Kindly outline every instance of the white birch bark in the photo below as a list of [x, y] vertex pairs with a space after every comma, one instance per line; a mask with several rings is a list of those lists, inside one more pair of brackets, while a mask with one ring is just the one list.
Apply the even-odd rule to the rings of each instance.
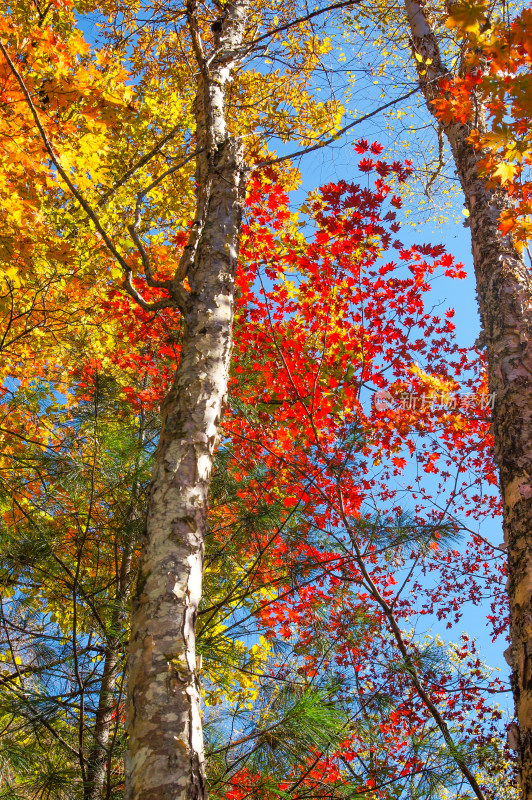
[[208, 490], [227, 388], [232, 342], [233, 304], [245, 181], [241, 150], [237, 142], [226, 135], [226, 90], [235, 70], [247, 20], [248, 0], [237, 0], [224, 8], [210, 58], [204, 52], [197, 23], [194, 0], [187, 7], [190, 33], [199, 69], [196, 109], [198, 147], [202, 149], [197, 161], [197, 218], [176, 282], [187, 274], [191, 291], [184, 315], [184, 333], [180, 359], [172, 389], [166, 402], [165, 416], [153, 474], [142, 557], [133, 610], [129, 662], [127, 722], [129, 748], [126, 769], [126, 795], [129, 800], [201, 800], [206, 797], [200, 700], [195, 651], [195, 624], [201, 593]]
[[[506, 655], [512, 670], [512, 685], [518, 724], [513, 737], [518, 754], [521, 796], [523, 800], [532, 800], [532, 275], [508, 236], [503, 236], [498, 228], [499, 215], [505, 206], [505, 194], [487, 187], [477, 170], [478, 155], [467, 140], [471, 128], [458, 122], [444, 126], [470, 215], [472, 246], [483, 339], [487, 349], [489, 392], [495, 394], [492, 428], [504, 507], [504, 531], [508, 554], [508, 589], [511, 618], [511, 645]], [[414, 49], [424, 60], [418, 67], [420, 85], [431, 111], [431, 100], [440, 93], [437, 80], [448, 74], [440, 55], [439, 47], [423, 3], [416, 0], [404, 0]], [[483, 109], [478, 107], [476, 127], [483, 125]]]

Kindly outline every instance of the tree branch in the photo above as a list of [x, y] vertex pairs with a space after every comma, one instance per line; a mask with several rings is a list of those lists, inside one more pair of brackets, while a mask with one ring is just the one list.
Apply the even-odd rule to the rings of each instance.
[[364, 122], [398, 103], [412, 96], [420, 91], [420, 87], [416, 86], [415, 88], [361, 117], [348, 124], [331, 136], [323, 141], [315, 145], [278, 158], [266, 161], [253, 165], [248, 168], [251, 171], [299, 157], [315, 151], [331, 144], [352, 128]]
[[331, 11], [359, 4], [362, 0], [343, 0], [342, 2], [338, 2], [317, 10], [311, 12], [305, 16], [289, 22], [263, 34], [250, 42], [248, 48], [250, 49], [258, 43], [279, 33], [301, 24], [329, 11]]
[[161, 149], [165, 145], [177, 134], [181, 126], [175, 126], [171, 131], [156, 144], [153, 148], [131, 167], [123, 175], [110, 189], [105, 192], [97, 204], [101, 206], [122, 186], [140, 169], [148, 163]]
[[132, 271], [123, 257], [119, 252], [103, 227], [97, 215], [89, 203], [75, 185], [61, 165], [59, 157], [55, 153], [27, 88], [21, 76], [2, 43], [0, 41], [0, 49], [13, 75], [18, 83], [35, 122], [45, 148], [53, 164], [71, 193], [93, 223], [109, 251], [125, 272], [124, 288], [144, 310], [158, 310], [162, 308], [171, 308], [179, 304], [173, 299], [162, 300], [152, 303], [148, 303], [133, 286], [131, 280]]

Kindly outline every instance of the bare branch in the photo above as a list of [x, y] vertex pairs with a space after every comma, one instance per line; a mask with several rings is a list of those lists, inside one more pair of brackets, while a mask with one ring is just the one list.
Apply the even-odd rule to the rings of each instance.
[[400, 102], [412, 96], [420, 91], [420, 87], [416, 86], [415, 88], [387, 103], [380, 106], [376, 109], [355, 120], [342, 128], [330, 137], [315, 145], [278, 158], [258, 163], [248, 168], [251, 171], [299, 157], [315, 151], [331, 144], [336, 141], [349, 130], [373, 117]]
[[192, 45], [194, 53], [198, 66], [203, 74], [205, 74], [207, 69], [204, 49], [196, 16], [197, 8], [197, 0], [187, 0], [186, 5], [186, 10], [187, 22], [191, 37]]
[[299, 25], [327, 12], [359, 4], [362, 0], [344, 0], [341, 2], [334, 3], [321, 9], [316, 10], [304, 16], [273, 29], [252, 40], [248, 45], [248, 49], [250, 49], [258, 43], [279, 33]]

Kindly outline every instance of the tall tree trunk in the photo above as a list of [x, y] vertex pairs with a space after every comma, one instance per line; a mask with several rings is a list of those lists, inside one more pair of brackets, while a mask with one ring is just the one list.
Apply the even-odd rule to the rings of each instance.
[[[487, 349], [489, 389], [495, 396], [492, 425], [504, 510], [504, 531], [508, 554], [508, 590], [511, 616], [511, 645], [506, 655], [512, 670], [512, 682], [517, 720], [513, 745], [518, 750], [521, 797], [525, 800], [532, 800], [532, 279], [530, 271], [509, 237], [502, 235], [498, 228], [499, 215], [505, 206], [505, 193], [488, 188], [477, 170], [478, 154], [467, 140], [471, 128], [461, 124], [448, 124], [444, 129], [450, 144], [470, 215], [472, 246], [483, 338]], [[431, 101], [440, 91], [437, 80], [448, 74], [442, 62], [438, 45], [423, 4], [414, 0], [405, 0], [414, 49], [424, 60], [418, 67], [420, 85], [431, 111]], [[478, 107], [478, 125], [483, 125], [483, 109]]]
[[[110, 634], [106, 645], [103, 669], [93, 731], [94, 741], [87, 760], [87, 777], [84, 789], [84, 800], [101, 800], [107, 772], [107, 762], [110, 757], [109, 748], [110, 733], [113, 720], [113, 713], [116, 709], [115, 691], [120, 669], [120, 651], [123, 640], [119, 633], [125, 616], [126, 605], [129, 600], [132, 580], [131, 571], [132, 558], [136, 539], [132, 536], [125, 546], [123, 551], [110, 626]], [[134, 487], [132, 501], [126, 521], [131, 525], [138, 513], [138, 504], [137, 495], [138, 487]]]
[[[87, 761], [87, 770], [84, 791], [84, 800], [101, 800], [104, 795], [103, 788], [108, 774], [108, 764], [112, 754], [109, 749], [109, 743], [113, 718], [113, 712], [117, 711], [116, 688], [121, 667], [120, 652], [123, 645], [123, 637], [122, 630], [133, 583], [132, 564], [134, 551], [138, 544], [138, 532], [142, 511], [139, 500], [140, 485], [136, 476], [131, 487], [131, 496], [124, 518], [125, 543], [123, 547], [117, 579], [114, 601], [110, 622], [107, 632], [107, 640], [98, 701], [93, 730], [93, 742]], [[139, 425], [137, 445], [138, 449], [134, 464], [135, 477], [140, 467], [143, 447], [145, 440], [145, 426], [144, 413], [139, 414]], [[147, 385], [147, 376], [142, 383], [144, 389]]]
[[178, 280], [187, 275], [191, 290], [183, 316], [184, 328], [181, 353], [172, 389], [166, 403], [165, 417], [155, 461], [142, 555], [133, 608], [129, 660], [127, 721], [129, 746], [126, 768], [126, 795], [129, 800], [203, 800], [206, 796], [200, 700], [195, 651], [195, 623], [201, 594], [208, 493], [213, 461], [227, 389], [231, 353], [234, 291], [245, 184], [242, 153], [238, 142], [227, 136], [225, 92], [234, 72], [247, 21], [248, 0], [238, 0], [225, 6], [219, 20], [210, 58], [205, 57], [193, 0], [187, 6], [189, 30], [199, 70], [196, 107], [198, 155], [197, 164], [197, 215]]

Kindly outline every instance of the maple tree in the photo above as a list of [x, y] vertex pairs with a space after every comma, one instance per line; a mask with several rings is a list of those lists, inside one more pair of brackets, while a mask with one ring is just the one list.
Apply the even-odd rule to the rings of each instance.
[[[442, 125], [451, 145], [469, 216], [483, 339], [487, 349], [487, 363], [490, 389], [496, 396], [492, 424], [496, 456], [504, 505], [505, 542], [508, 548], [508, 586], [511, 620], [511, 645], [506, 655], [511, 667], [517, 722], [512, 742], [519, 754], [520, 792], [524, 799], [532, 794], [532, 738], [530, 734], [529, 687], [525, 654], [528, 638], [528, 605], [530, 601], [528, 587], [528, 533], [530, 529], [528, 480], [530, 453], [528, 410], [530, 403], [530, 389], [527, 342], [530, 335], [530, 270], [524, 259], [518, 236], [512, 240], [507, 222], [508, 193], [497, 183], [497, 172], [504, 186], [507, 174], [497, 167], [492, 178], [485, 171], [484, 159], [477, 149], [478, 137], [482, 137], [484, 112], [482, 94], [475, 94], [478, 71], [470, 73], [468, 89], [476, 104], [471, 118], [461, 113], [451, 120], [438, 102], [437, 92], [447, 87], [447, 74], [437, 41], [423, 5], [412, 3], [409, 14], [415, 50], [420, 57], [418, 72], [421, 87], [433, 113], [441, 113]], [[520, 74], [521, 66], [505, 57], [505, 67]], [[519, 79], [508, 83], [519, 92]], [[523, 124], [517, 113], [516, 128]], [[478, 23], [474, 20], [468, 27], [475, 28]], [[466, 3], [465, 16], [471, 11]], [[524, 49], [518, 42], [516, 51]]]
[[530, 236], [529, 206], [530, 192], [529, 168], [531, 157], [529, 129], [530, 113], [530, 69], [531, 11], [526, 8], [510, 20], [490, 18], [487, 5], [478, 3], [473, 5], [461, 4], [454, 7], [447, 22], [462, 37], [466, 49], [460, 74], [441, 83], [445, 92], [434, 104], [439, 117], [447, 122], [452, 118], [471, 124], [475, 114], [474, 105], [479, 98], [485, 109], [486, 119], [482, 126], [473, 124], [470, 139], [479, 152], [479, 172], [490, 180], [492, 188], [502, 186], [507, 194], [508, 207], [503, 210], [499, 219], [499, 229], [504, 234], [510, 233], [518, 248], [525, 246]]
[[[91, 262], [81, 276], [86, 286], [95, 263], [77, 240], [80, 225], [89, 241], [98, 233], [101, 272], [95, 271], [100, 288], [105, 275], [123, 278], [126, 290], [144, 311], [176, 308], [183, 319], [180, 358], [172, 391], [166, 397], [163, 429], [155, 462], [144, 553], [137, 587], [138, 603], [133, 607], [129, 676], [129, 784], [132, 797], [150, 796], [154, 781], [169, 785], [190, 783], [196, 796], [203, 796], [203, 763], [197, 673], [194, 652], [194, 627], [200, 595], [208, 486], [226, 389], [231, 343], [232, 310], [242, 204], [245, 192], [245, 148], [228, 128], [226, 88], [232, 82], [260, 23], [270, 29], [268, 15], [261, 21], [244, 1], [222, 10], [188, 3], [179, 14], [179, 27], [160, 53], [158, 33], [168, 20], [154, 21], [150, 36], [138, 35], [130, 59], [133, 71], [144, 73], [135, 90], [124, 87], [123, 31], [136, 29], [135, 12], [108, 9], [110, 46], [90, 57], [77, 31], [70, 3], [59, 3], [25, 17], [25, 8], [17, 8], [4, 24], [5, 43], [1, 45], [8, 108], [22, 109], [18, 129], [28, 156], [43, 164], [35, 179], [57, 185], [58, 204], [72, 208], [68, 238], [76, 240], [72, 261], [81, 255]], [[252, 131], [268, 119], [282, 138], [297, 136], [304, 144], [310, 132], [327, 128], [336, 103], [316, 104], [304, 89], [320, 54], [329, 47], [312, 36], [310, 48], [300, 44], [306, 13], [297, 32], [293, 9], [288, 10], [287, 34], [294, 113], [288, 116], [271, 90], [271, 82], [283, 89], [282, 105], [286, 107], [286, 76], [273, 71], [267, 78], [270, 90], [257, 118], [245, 115], [251, 124], [249, 148], [260, 157], [262, 148], [253, 142]], [[165, 233], [170, 209], [161, 190], [164, 181], [177, 177], [184, 187], [184, 202], [175, 195], [182, 214], [177, 259], [168, 259]], [[107, 82], [109, 72], [116, 78], [117, 102], [134, 114], [134, 124], [126, 126], [120, 114], [108, 115], [109, 103], [93, 104], [98, 95], [113, 102], [113, 91]], [[235, 90], [253, 97], [267, 81], [260, 72], [246, 71]], [[154, 87], [174, 85], [177, 123], [168, 133], [166, 91], [154, 99]], [[135, 141], [144, 145], [147, 131], [153, 142], [147, 152], [116, 174], [130, 148], [133, 127]], [[199, 67], [191, 81], [185, 61], [175, 62], [174, 47], [182, 48]], [[154, 223], [153, 209], [162, 224], [162, 238], [142, 241]], [[138, 264], [152, 298], [146, 300], [134, 281]], [[179, 162], [160, 171], [161, 150], [168, 144], [163, 161], [181, 150]], [[26, 174], [18, 170], [11, 178], [24, 199]], [[183, 169], [196, 160], [195, 213], [190, 171]], [[274, 37], [283, 8], [278, 8], [273, 27], [258, 40]], [[145, 57], [158, 50], [156, 74]], [[131, 220], [123, 225], [125, 192]], [[175, 574], [174, 591], [166, 590], [169, 574]], [[158, 113], [167, 129], [159, 136]]]
[[[5, 375], [22, 385], [4, 390], [9, 472], [25, 439], [35, 448], [56, 448], [57, 429], [40, 421], [46, 397], [97, 386], [100, 374], [115, 381], [119, 419], [126, 399], [139, 414], [162, 403], [163, 428], [156, 453], [132, 624], [129, 676], [127, 794], [136, 798], [205, 795], [195, 640], [211, 471], [218, 438], [224, 436], [219, 468], [231, 474], [233, 507], [212, 505], [219, 532], [208, 540], [207, 609], [202, 610], [199, 642], [213, 662], [205, 667], [207, 699], [215, 708], [224, 694], [240, 719], [246, 703], [263, 705], [244, 739], [213, 747], [215, 754], [238, 753], [233, 763], [210, 778], [215, 791], [230, 797], [306, 790], [327, 796], [350, 789], [366, 795], [407, 790], [435, 791], [467, 781], [476, 797], [485, 797], [484, 764], [506, 784], [504, 760], [494, 738], [497, 712], [484, 701], [481, 663], [465, 642], [452, 657], [468, 668], [438, 672], [428, 645], [405, 639], [400, 623], [419, 611], [403, 598], [405, 587], [426, 596], [424, 581], [414, 582], [415, 569], [444, 576], [442, 590], [429, 593], [420, 613], [460, 613], [453, 571], [463, 556], [442, 546], [461, 524], [431, 504], [431, 494], [419, 481], [405, 492], [419, 503], [409, 523], [389, 483], [416, 453], [422, 475], [439, 476], [444, 493], [457, 447], [462, 457], [449, 503], [461, 514], [482, 515], [498, 507], [459, 476], [468, 468], [493, 482], [485, 408], [450, 411], [431, 408], [364, 412], [364, 386], [389, 391], [393, 400], [406, 392], [453, 394], [470, 357], [448, 342], [453, 323], [422, 312], [421, 292], [434, 268], [460, 275], [442, 248], [400, 245], [396, 219], [378, 217], [392, 181], [403, 182], [409, 166], [380, 159], [381, 145], [358, 142], [362, 172], [378, 171], [375, 192], [345, 183], [325, 187], [307, 200], [307, 226], [318, 228], [309, 244], [287, 206], [284, 191], [298, 183], [295, 169], [269, 152], [268, 143], [295, 140], [305, 152], [339, 133], [342, 107], [334, 98], [318, 103], [311, 83], [331, 45], [326, 36], [315, 36], [312, 19], [350, 5], [338, 2], [312, 12], [285, 4], [157, 7], [148, 23], [137, 8], [108, 4], [103, 29], [108, 45], [94, 52], [82, 41], [69, 3], [57, 3], [28, 16], [23, 3], [2, 21], [5, 194], [16, 198], [3, 219], [7, 275], [2, 303], [9, 356]], [[118, 762], [122, 680], [119, 649], [127, 633], [122, 608], [132, 587], [116, 568], [117, 536], [102, 541], [101, 573], [90, 575], [94, 541], [78, 533], [70, 546], [76, 569], [108, 604], [106, 580], [115, 592], [107, 617], [103, 673], [95, 667], [93, 717], [77, 714], [77, 731], [59, 719], [45, 737], [78, 736], [76, 756], [86, 797], [123, 791]], [[465, 583], [473, 600], [483, 595], [474, 575], [479, 569], [501, 599], [502, 568], [491, 547], [473, 536], [466, 557]], [[236, 641], [224, 621], [232, 614], [237, 627], [244, 608], [265, 634], [259, 644]], [[228, 553], [227, 534], [259, 502], [274, 510], [245, 525]], [[294, 637], [293, 663], [282, 665], [271, 656], [273, 633], [286, 641]], [[230, 365], [234, 302], [238, 328], [229, 412], [221, 429]], [[390, 246], [410, 276], [376, 260]], [[74, 643], [70, 663], [78, 660], [77, 623], [63, 623]], [[69, 512], [81, 532], [94, 511]], [[50, 387], [27, 384], [29, 363]], [[237, 562], [237, 579], [226, 590], [225, 568]], [[374, 653], [375, 674], [360, 664], [363, 651]], [[106, 485], [86, 475], [87, 498]], [[85, 603], [74, 580], [74, 618]], [[257, 71], [244, 64], [250, 56], [268, 57]], [[85, 697], [85, 684], [78, 665], [76, 697]], [[329, 669], [337, 683], [313, 686]], [[339, 689], [347, 665], [352, 669], [351, 686]], [[102, 522], [112, 501], [99, 494]], [[491, 614], [498, 631], [504, 627], [498, 605]], [[246, 194], [250, 219], [240, 235]], [[360, 706], [354, 714], [347, 697], [354, 691]], [[19, 531], [23, 523], [15, 514], [5, 521]], [[395, 575], [413, 580], [394, 591]], [[308, 738], [298, 734], [297, 721], [306, 720]], [[294, 751], [276, 753], [284, 736]], [[497, 693], [500, 685], [486, 679], [483, 688]], [[389, 686], [389, 695], [378, 703], [379, 686]], [[422, 331], [412, 347], [409, 335], [416, 326]], [[135, 498], [135, 481], [120, 490]], [[122, 541], [122, 564], [133, 556]], [[470, 388], [485, 387], [472, 372]], [[36, 493], [39, 480], [31, 479], [26, 491]], [[245, 745], [259, 744], [257, 760]]]
[[[303, 791], [339, 797], [347, 790], [393, 797], [410, 785], [429, 793], [458, 784], [463, 770], [479, 788], [478, 767], [491, 769], [499, 786], [509, 781], [497, 740], [497, 710], [486, 703], [485, 690], [499, 692], [500, 684], [486, 675], [473, 647], [463, 640], [450, 665], [433, 655], [431, 642], [399, 639], [412, 660], [409, 665], [385, 626], [420, 613], [456, 614], [457, 570], [464, 556], [452, 547], [460, 508], [478, 517], [495, 511], [493, 497], [480, 504], [468, 471], [493, 479], [486, 409], [477, 404], [449, 412], [443, 407], [402, 408], [404, 392], [453, 394], [472, 356], [452, 342], [452, 312], [442, 320], [424, 309], [429, 276], [439, 269], [458, 276], [462, 270], [440, 246], [402, 246], [394, 215], [400, 201], [382, 176], [373, 191], [345, 183], [327, 186], [310, 197], [305, 207], [318, 230], [307, 242], [281, 186], [256, 178], [249, 191], [238, 281], [234, 372], [222, 448], [212, 491], [205, 594], [199, 631], [205, 686], [210, 783], [213, 796], [237, 798]], [[42, 556], [28, 564], [28, 536], [49, 500], [60, 497], [66, 515], [78, 521], [71, 556], [83, 565], [74, 603], [92, 635], [90, 647], [77, 653], [71, 615], [58, 610], [55, 623], [73, 645], [65, 665], [79, 659], [81, 684], [70, 674], [72, 697], [85, 697], [84, 750], [79, 748], [77, 722], [61, 719], [61, 701], [47, 725], [89, 765], [97, 742], [107, 796], [123, 792], [120, 759], [123, 725], [122, 673], [126, 620], [116, 641], [114, 612], [126, 598], [109, 603], [108, 592], [118, 584], [113, 549], [124, 540], [123, 515], [130, 507], [132, 492], [122, 470], [111, 496], [104, 484], [93, 486], [93, 461], [85, 456], [85, 503], [80, 504], [80, 481], [68, 507], [68, 471], [48, 468], [48, 488], [41, 490], [46, 462], [76, 458], [62, 425], [60, 439], [39, 467], [38, 449], [26, 455], [26, 476], [18, 489], [9, 481], [10, 503], [3, 520], [13, 532], [6, 545], [22, 538], [23, 549], [14, 548], [6, 577], [38, 604], [41, 591], [54, 606], [65, 607], [65, 595], [45, 579], [38, 591], [34, 571], [43, 572]], [[98, 463], [97, 480], [109, 480], [124, 463], [124, 420], [134, 427], [154, 413], [172, 377], [166, 358], [173, 339], [160, 313], [160, 332], [147, 350], [143, 329], [154, 322], [112, 289], [101, 313], [118, 314], [123, 324], [105, 370], [120, 366], [121, 383], [103, 381], [93, 360], [73, 373], [83, 426], [80, 446], [98, 448], [98, 458], [115, 460], [113, 470]], [[464, 478], [449, 492], [448, 516], [433, 508], [421, 479], [406, 494], [425, 497], [411, 518], [399, 509], [400, 500], [378, 463], [397, 476], [404, 468], [413, 453], [424, 475], [441, 475], [442, 491], [452, 464]], [[22, 668], [29, 704], [45, 703], [37, 678], [58, 670], [53, 658], [35, 665], [31, 641], [16, 636], [9, 660]], [[70, 766], [15, 774], [14, 786], [60, 785], [67, 779], [91, 797], [96, 785], [68, 751]], [[363, 170], [403, 181], [409, 168], [380, 160], [378, 144], [357, 143]], [[494, 551], [473, 535], [470, 559], [486, 558], [482, 575], [494, 584], [497, 605], [504, 601], [500, 585], [504, 573]], [[91, 668], [90, 657], [103, 658], [100, 623], [87, 602], [93, 595], [109, 632], [103, 641], [111, 657], [119, 656], [111, 692], [105, 668]], [[362, 400], [367, 384], [392, 391], [396, 406], [383, 413]], [[398, 589], [397, 575], [410, 570], [413, 590], [426, 598], [421, 609], [413, 607], [406, 583]], [[415, 579], [416, 568], [440, 574], [440, 593]], [[228, 739], [224, 716], [229, 711], [247, 731]], [[110, 738], [103, 740], [89, 704], [106, 714]], [[250, 646], [241, 640], [248, 619], [263, 638]], [[473, 568], [464, 569], [472, 598], [482, 593]], [[474, 390], [482, 376], [472, 361], [468, 387]], [[46, 526], [61, 524], [65, 516], [53, 508]], [[6, 625], [16, 624], [16, 610], [6, 612]], [[441, 749], [442, 722], [451, 742]], [[290, 648], [276, 658], [275, 640]], [[15, 695], [20, 680], [14, 667], [11, 676]], [[109, 502], [124, 506], [120, 514], [110, 513]], [[500, 630], [501, 609], [496, 605], [493, 620]], [[441, 440], [443, 449], [435, 460], [434, 443]], [[67, 587], [70, 568], [61, 554]], [[467, 707], [475, 706], [477, 719], [471, 720]], [[140, 518], [129, 531], [138, 537]], [[58, 408], [58, 420], [73, 413]], [[424, 447], [427, 431], [435, 437]], [[103, 534], [110, 519], [116, 527]]]
[[[460, 274], [443, 249], [426, 247], [407, 249], [398, 240], [392, 241], [394, 213], [388, 213], [390, 232], [378, 218], [378, 209], [390, 189], [379, 177], [375, 194], [345, 183], [325, 187], [310, 211], [320, 227], [314, 240], [302, 251], [300, 238], [287, 239], [284, 226], [278, 234], [267, 227], [263, 185], [249, 199], [256, 202], [260, 234], [250, 237], [252, 263], [277, 285], [255, 297], [246, 274], [245, 296], [254, 302], [246, 316], [262, 342], [250, 350], [261, 353], [263, 381], [247, 379], [248, 409], [238, 410], [234, 434], [239, 440], [239, 473], [244, 471], [242, 451], [248, 450], [254, 464], [258, 447], [288, 508], [313, 517], [299, 547], [308, 548], [309, 535], [327, 534], [337, 552], [321, 554], [315, 544], [312, 557], [330, 562], [329, 575], [292, 604], [288, 598], [268, 609], [266, 620], [288, 639], [298, 630], [310, 677], [325, 662], [331, 670], [329, 658], [321, 653], [315, 662], [308, 651], [320, 598], [330, 610], [336, 606], [322, 586], [330, 582], [338, 593], [338, 665], [354, 667], [358, 677], [373, 643], [377, 652], [386, 652], [386, 623], [400, 653], [409, 689], [446, 739], [450, 734], [433, 701], [434, 687], [426, 691], [410, 657], [397, 620], [415, 613], [409, 600], [398, 600], [409, 581], [407, 560], [413, 558], [412, 574], [425, 553], [434, 554], [449, 522], [439, 509], [424, 517], [430, 496], [417, 486], [425, 501], [410, 526], [387, 545], [390, 530], [402, 529], [397, 494], [390, 490], [390, 475], [399, 473], [407, 466], [403, 451], [415, 453], [414, 434], [430, 428], [430, 413], [400, 408], [383, 416], [375, 408], [368, 418], [362, 403], [362, 387], [372, 384], [400, 397], [411, 386], [434, 393], [452, 391], [452, 374], [464, 371], [464, 354], [451, 345], [449, 352], [457, 357], [453, 369], [441, 359], [446, 349], [441, 339], [437, 348], [414, 336], [413, 327], [419, 324], [430, 340], [430, 331], [452, 333], [453, 324], [421, 315], [420, 293], [427, 288], [422, 277], [440, 264], [451, 274]], [[463, 416], [445, 415], [449, 465], [456, 450], [470, 452], [478, 469], [482, 450], [477, 429], [464, 426]], [[373, 600], [381, 619], [368, 638], [353, 642], [346, 633]], [[411, 260], [412, 280], [398, 280], [393, 261], [375, 266], [381, 237], [384, 250], [395, 247], [403, 263]], [[426, 473], [442, 472], [441, 493], [448, 474], [431, 445], [416, 454]], [[403, 166], [365, 157], [360, 168], [404, 178]], [[466, 761], [457, 756], [456, 762], [478, 797], [485, 797]], [[373, 471], [385, 452], [390, 464], [379, 483]], [[467, 492], [464, 484], [450, 499], [463, 509]], [[368, 780], [368, 787], [383, 782], [383, 763]], [[395, 598], [396, 575], [405, 567], [405, 582]], [[298, 551], [293, 540], [289, 546], [279, 543], [283, 557]], [[282, 258], [271, 257], [277, 235], [282, 243]], [[346, 596], [346, 581], [357, 587], [356, 602]], [[413, 363], [415, 358], [429, 357], [428, 372]], [[476, 440], [471, 450], [460, 437], [473, 434]], [[451, 591], [453, 568], [439, 601]], [[496, 559], [498, 579], [504, 574], [500, 560]], [[359, 152], [369, 151], [366, 141], [358, 143]], [[414, 529], [426, 542], [411, 540]], [[449, 605], [443, 615], [457, 607], [448, 595]], [[274, 207], [279, 202], [277, 193], [267, 202]], [[477, 494], [474, 514], [482, 513]], [[242, 356], [251, 348], [244, 337]], [[403, 332], [402, 314], [412, 340]], [[451, 516], [449, 535], [456, 524], [456, 516]], [[436, 557], [431, 569], [443, 568]], [[415, 591], [423, 593], [423, 585], [415, 582]], [[408, 766], [418, 770], [421, 764], [415, 760]], [[471, 543], [473, 553], [480, 543], [479, 539]], [[281, 413], [285, 430], [278, 430]], [[336, 675], [338, 686], [346, 679]], [[427, 608], [434, 608], [434, 595]], [[381, 564], [378, 553], [386, 554]], [[393, 377], [383, 378], [390, 369]]]
[[[529, 682], [525, 666], [528, 635], [529, 575], [528, 533], [530, 529], [528, 487], [530, 444], [528, 412], [531, 403], [529, 375], [530, 303], [530, 270], [523, 247], [527, 239], [527, 117], [529, 69], [528, 8], [510, 11], [506, 5], [461, 2], [448, 5], [406, 1], [403, 8], [395, 9], [391, 22], [383, 18], [383, 6], [365, 6], [365, 16], [382, 31], [399, 30], [403, 63], [409, 54], [417, 82], [438, 131], [438, 163], [426, 183], [430, 187], [443, 170], [447, 154], [452, 162], [463, 194], [467, 223], [470, 228], [482, 333], [478, 343], [485, 347], [490, 390], [495, 396], [492, 426], [501, 490], [504, 501], [503, 516], [509, 567], [508, 589], [511, 613], [511, 645], [505, 655], [511, 667], [517, 721], [510, 731], [510, 742], [518, 753], [521, 797], [531, 797], [531, 780]], [[369, 25], [354, 28], [364, 38]]]

